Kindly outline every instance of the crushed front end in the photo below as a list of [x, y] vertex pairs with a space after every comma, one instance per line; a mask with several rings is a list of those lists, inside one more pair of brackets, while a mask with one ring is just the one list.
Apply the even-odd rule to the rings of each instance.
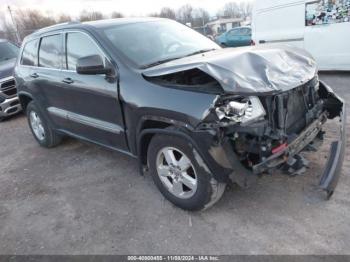
[[232, 170], [231, 179], [244, 187], [249, 185], [259, 175], [270, 172], [275, 169], [281, 169], [293, 176], [305, 171], [308, 162], [299, 153], [303, 151], [317, 151], [323, 141], [325, 132], [323, 126], [327, 120], [339, 117], [340, 123], [340, 138], [332, 143], [326, 166], [320, 182], [320, 187], [327, 192], [328, 199], [332, 196], [340, 175], [345, 149], [345, 123], [346, 117], [344, 101], [339, 97], [325, 84], [319, 81], [317, 75], [311, 80], [293, 89], [269, 94], [259, 94], [255, 96], [229, 95], [223, 95], [218, 98], [214, 106], [204, 122], [200, 125], [199, 129], [212, 129], [217, 131], [219, 143], [208, 150], [212, 158], [226, 168], [230, 165]]

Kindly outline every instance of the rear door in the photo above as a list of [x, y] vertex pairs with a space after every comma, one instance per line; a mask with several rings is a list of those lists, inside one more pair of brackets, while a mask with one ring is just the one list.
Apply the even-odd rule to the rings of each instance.
[[[63, 54], [63, 36], [61, 32], [57, 32], [44, 36], [40, 40], [38, 54], [38, 66], [33, 68], [30, 77], [33, 79], [32, 84], [38, 95], [37, 98], [41, 101], [38, 101], [40, 106], [45, 110], [51, 107], [60, 108], [64, 109], [66, 106], [67, 95], [61, 81]], [[57, 129], [69, 129], [68, 120], [52, 115], [50, 118]]]
[[76, 69], [77, 60], [82, 57], [93, 55], [100, 55], [106, 62], [110, 60], [93, 37], [86, 32], [78, 31], [65, 31], [65, 51], [64, 68], [60, 80], [63, 84], [69, 96], [65, 102], [67, 106], [64, 113], [69, 117], [71, 132], [86, 139], [111, 147], [123, 150], [127, 150], [122, 111], [119, 99], [118, 82], [116, 78], [109, 78], [105, 75], [81, 75], [77, 74]]

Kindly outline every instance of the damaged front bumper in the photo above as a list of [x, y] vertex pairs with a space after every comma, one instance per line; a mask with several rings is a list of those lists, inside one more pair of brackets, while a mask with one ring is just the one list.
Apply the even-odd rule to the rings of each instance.
[[327, 90], [329, 96], [339, 103], [341, 103], [341, 110], [337, 113], [340, 118], [340, 136], [338, 140], [331, 143], [330, 151], [327, 163], [323, 174], [319, 184], [321, 188], [327, 192], [327, 198], [329, 199], [331, 198], [338, 183], [341, 173], [342, 166], [344, 159], [346, 144], [346, 106], [345, 102], [330, 89], [327, 85], [323, 84], [325, 89]]
[[327, 193], [327, 199], [331, 198], [338, 183], [341, 172], [346, 146], [346, 103], [337, 95], [325, 83], [320, 83], [323, 93], [324, 98], [327, 99], [325, 106], [326, 111], [316, 120], [311, 124], [291, 143], [283, 149], [269, 157], [265, 161], [253, 166], [252, 170], [253, 174], [261, 174], [271, 169], [276, 168], [289, 161], [296, 155], [302, 151], [315, 140], [322, 130], [322, 126], [326, 122], [328, 117], [331, 118], [339, 117], [340, 122], [339, 139], [331, 143], [328, 159], [319, 184], [320, 188]]
[[301, 152], [310, 148], [317, 149], [312, 146], [318, 141], [322, 140], [323, 136], [322, 127], [328, 119], [340, 118], [340, 126], [339, 139], [331, 143], [328, 159], [322, 176], [319, 184], [320, 188], [327, 193], [327, 199], [330, 199], [333, 194], [339, 179], [344, 158], [346, 143], [346, 106], [344, 101], [337, 95], [325, 84], [320, 81], [320, 89], [319, 93], [321, 98], [324, 102], [323, 108], [323, 112], [294, 139], [276, 152], [272, 153], [269, 157], [263, 158], [260, 162], [256, 163], [249, 168], [242, 164], [241, 160], [233, 149], [231, 140], [226, 137], [222, 138], [220, 143], [215, 146], [212, 145], [208, 151], [211, 159], [215, 160], [214, 162], [227, 170], [228, 168], [231, 169], [230, 179], [243, 187], [247, 187], [257, 179], [258, 175], [269, 172], [271, 170], [283, 167], [287, 163], [291, 162]]

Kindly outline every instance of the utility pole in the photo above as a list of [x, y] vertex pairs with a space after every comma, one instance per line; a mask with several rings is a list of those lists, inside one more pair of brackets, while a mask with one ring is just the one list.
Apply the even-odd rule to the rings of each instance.
[[11, 19], [13, 24], [13, 26], [15, 30], [17, 41], [18, 45], [21, 41], [20, 36], [19, 34], [17, 25], [14, 21], [13, 14], [12, 16], [12, 11], [10, 7], [11, 6], [8, 6], [8, 10], [10, 14]]

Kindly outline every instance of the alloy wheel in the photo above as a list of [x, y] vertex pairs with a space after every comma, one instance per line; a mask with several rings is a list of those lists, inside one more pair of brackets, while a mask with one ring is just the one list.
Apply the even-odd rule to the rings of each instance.
[[198, 182], [196, 172], [190, 160], [184, 153], [179, 150], [175, 148], [170, 147], [166, 147], [159, 151], [157, 158], [157, 172], [160, 179], [163, 184], [167, 189], [170, 192], [175, 196], [182, 199], [186, 199], [190, 198], [195, 194], [197, 190]]
[[45, 138], [45, 130], [43, 126], [42, 122], [39, 116], [35, 111], [31, 111], [30, 114], [30, 122], [32, 129], [34, 133], [34, 134], [38, 140], [43, 141]]

